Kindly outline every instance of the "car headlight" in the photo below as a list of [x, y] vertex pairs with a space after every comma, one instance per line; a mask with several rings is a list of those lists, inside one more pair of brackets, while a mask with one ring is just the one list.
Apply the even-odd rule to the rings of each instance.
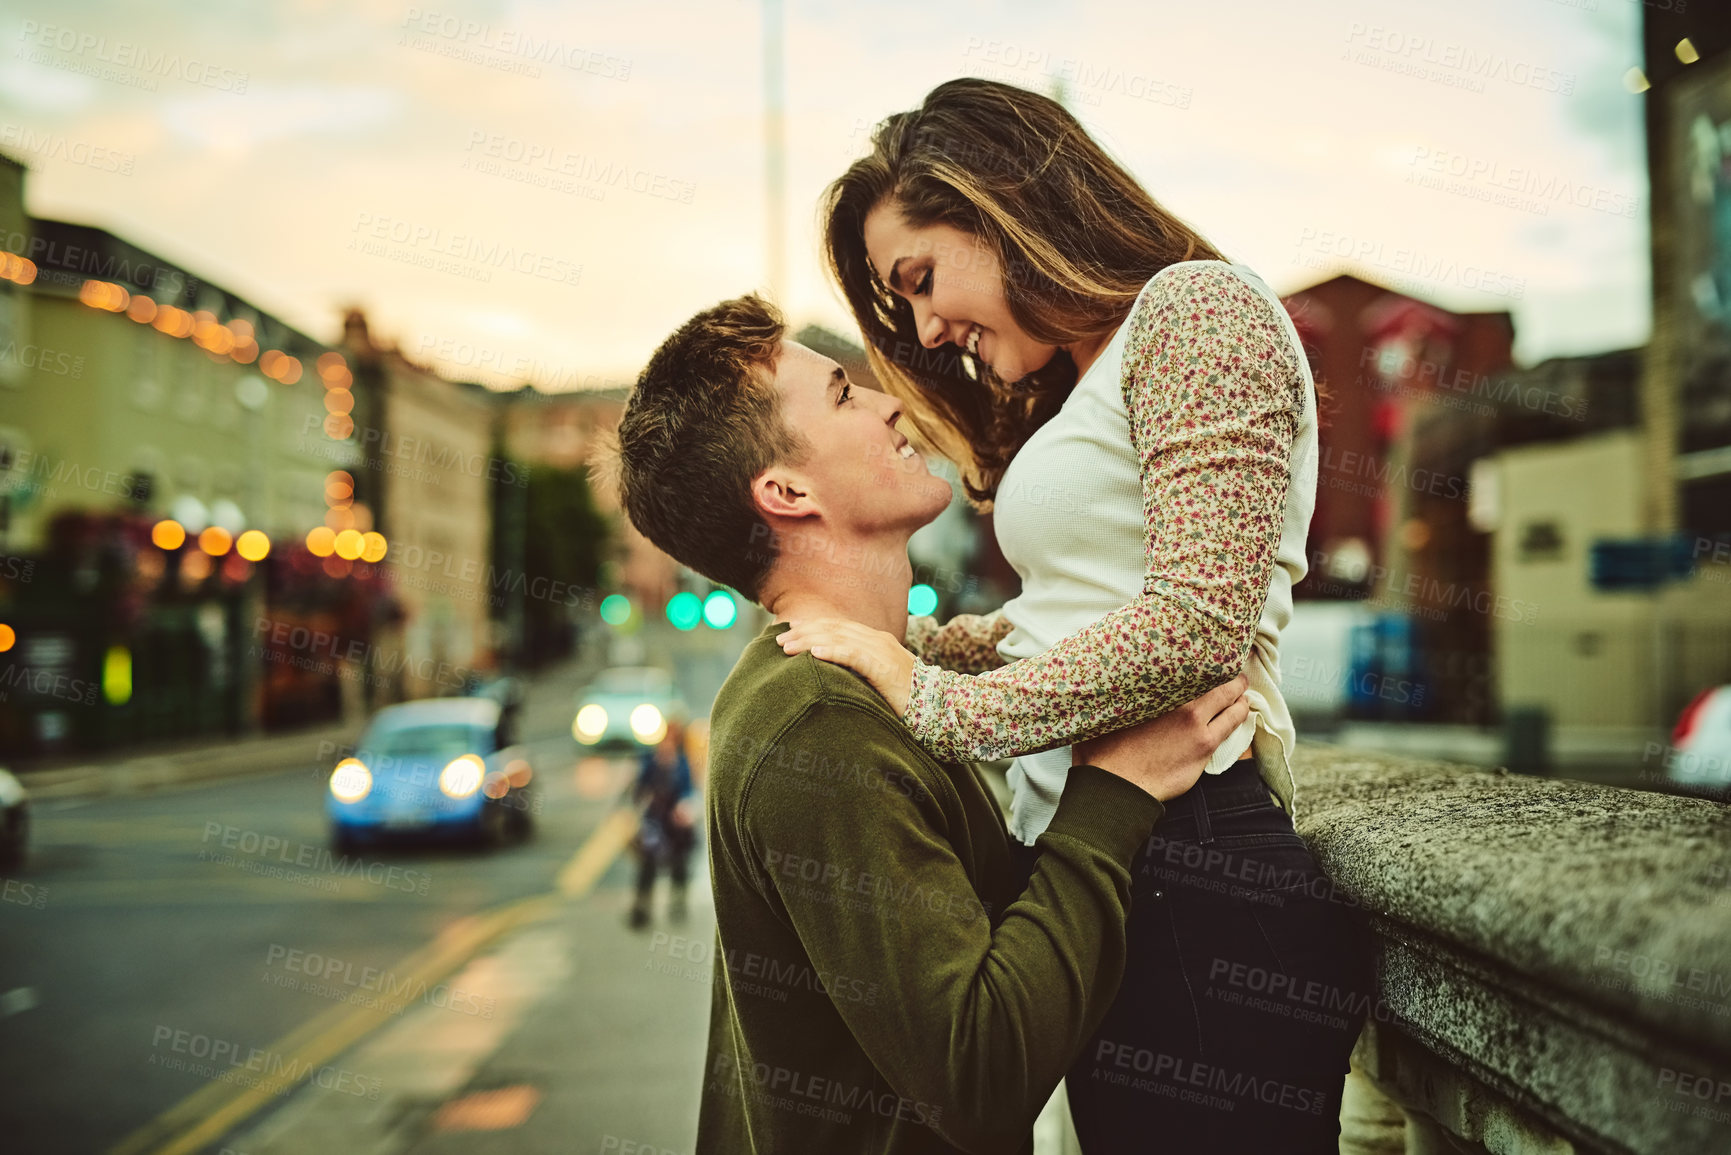
[[477, 755], [465, 754], [454, 759], [444, 767], [439, 776], [440, 791], [454, 799], [466, 798], [474, 794], [481, 785], [485, 771], [484, 763]]
[[329, 783], [330, 792], [338, 801], [349, 804], [357, 803], [369, 794], [373, 783], [372, 774], [366, 765], [353, 757], [343, 759], [333, 770]]
[[652, 744], [660, 741], [666, 732], [665, 721], [660, 710], [652, 704], [644, 703], [634, 708], [629, 719], [632, 732], [642, 744]]
[[591, 743], [597, 741], [607, 728], [609, 719], [606, 709], [599, 704], [591, 703], [579, 710], [573, 725], [573, 734], [580, 742]]

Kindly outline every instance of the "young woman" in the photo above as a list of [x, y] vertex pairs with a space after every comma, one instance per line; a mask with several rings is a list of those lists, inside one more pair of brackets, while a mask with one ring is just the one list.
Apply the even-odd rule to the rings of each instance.
[[1052, 816], [1077, 742], [1168, 710], [1244, 671], [1252, 715], [1217, 752], [1199, 786], [1172, 804], [1137, 866], [1130, 912], [1130, 963], [1118, 998], [1066, 1080], [1074, 1118], [1087, 1155], [1135, 1151], [1335, 1151], [1346, 1061], [1368, 1006], [1368, 952], [1358, 914], [1339, 900], [1291, 824], [1293, 726], [1277, 684], [1276, 647], [1301, 576], [1316, 481], [1315, 392], [1301, 342], [1275, 294], [1250, 269], [1224, 261], [1196, 232], [1164, 210], [1053, 100], [1000, 83], [960, 79], [937, 87], [917, 110], [888, 117], [874, 133], [872, 151], [829, 187], [825, 206], [827, 255], [884, 385], [901, 399], [924, 442], [960, 464], [970, 497], [992, 500], [999, 545], [1022, 579], [1022, 593], [993, 615], [911, 620], [905, 639], [835, 619], [798, 622], [779, 641], [866, 675], [933, 754], [953, 761], [1014, 756], [1011, 832], [1031, 847]]

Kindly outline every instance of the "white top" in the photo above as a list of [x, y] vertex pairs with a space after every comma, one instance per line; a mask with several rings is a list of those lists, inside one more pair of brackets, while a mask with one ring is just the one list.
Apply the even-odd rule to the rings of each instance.
[[[997, 651], [1006, 661], [1032, 656], [1140, 597], [1144, 585], [1146, 557], [1142, 483], [1121, 381], [1129, 316], [1078, 382], [1060, 410], [1028, 439], [1004, 473], [994, 501], [994, 524], [1000, 549], [1021, 578], [1022, 590], [1001, 612], [1015, 628], [998, 642]], [[1284, 521], [1269, 592], [1246, 665], [1251, 716], [1214, 752], [1206, 772], [1223, 773], [1250, 744], [1265, 777], [1281, 779], [1281, 794], [1291, 797], [1290, 755], [1297, 735], [1279, 687], [1278, 641], [1292, 614], [1291, 589], [1307, 572], [1306, 544], [1317, 484], [1317, 429], [1314, 385], [1300, 337], [1276, 294], [1248, 267], [1232, 263], [1230, 269], [1271, 302], [1292, 343], [1305, 380], [1304, 406], [1293, 445]], [[1015, 758], [1008, 776], [1013, 792], [1010, 831], [1023, 842], [1032, 845], [1054, 814], [1071, 762], [1069, 746]]]

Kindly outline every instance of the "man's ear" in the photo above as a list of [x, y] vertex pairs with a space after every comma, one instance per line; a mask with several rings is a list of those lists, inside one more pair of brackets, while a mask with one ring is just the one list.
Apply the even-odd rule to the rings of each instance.
[[778, 465], [762, 472], [753, 479], [751, 486], [752, 499], [758, 511], [767, 518], [793, 520], [818, 516], [821, 512], [817, 501], [809, 492], [805, 481], [796, 473]]

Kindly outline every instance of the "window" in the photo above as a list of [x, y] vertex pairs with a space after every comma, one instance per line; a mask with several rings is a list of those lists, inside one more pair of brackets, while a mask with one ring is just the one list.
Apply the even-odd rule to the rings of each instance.
[[1536, 521], [1527, 523], [1523, 526], [1518, 542], [1519, 561], [1527, 562], [1550, 561], [1562, 559], [1563, 551], [1563, 539], [1556, 521]]

